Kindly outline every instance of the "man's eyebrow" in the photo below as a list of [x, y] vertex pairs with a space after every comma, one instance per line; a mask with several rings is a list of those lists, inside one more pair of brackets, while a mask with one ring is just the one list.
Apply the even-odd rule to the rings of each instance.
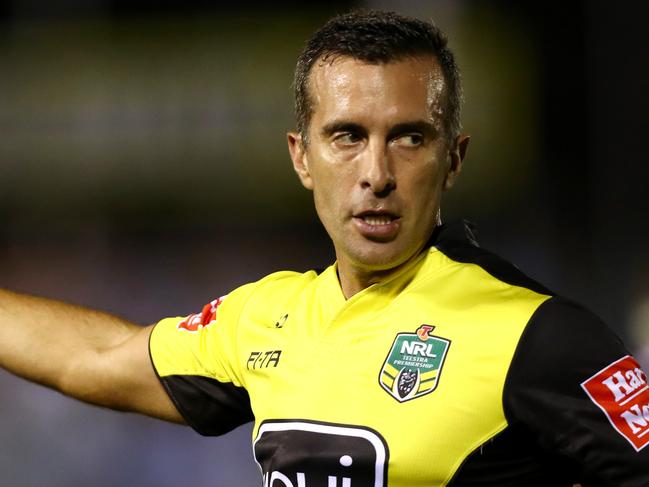
[[389, 138], [402, 134], [414, 132], [421, 133], [429, 139], [434, 139], [437, 135], [438, 130], [433, 123], [423, 120], [407, 122], [397, 124], [390, 128], [388, 135]]
[[352, 132], [358, 134], [365, 134], [366, 130], [363, 126], [357, 123], [352, 122], [343, 120], [336, 120], [324, 125], [321, 130], [321, 133], [325, 136], [329, 136], [337, 132]]

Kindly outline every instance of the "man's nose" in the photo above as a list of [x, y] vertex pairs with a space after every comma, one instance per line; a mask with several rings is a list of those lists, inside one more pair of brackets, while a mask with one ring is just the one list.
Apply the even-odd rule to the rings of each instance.
[[369, 144], [363, 156], [360, 179], [360, 183], [363, 188], [371, 190], [376, 196], [387, 196], [390, 192], [396, 188], [396, 183], [389, 154], [386, 148], [383, 144]]

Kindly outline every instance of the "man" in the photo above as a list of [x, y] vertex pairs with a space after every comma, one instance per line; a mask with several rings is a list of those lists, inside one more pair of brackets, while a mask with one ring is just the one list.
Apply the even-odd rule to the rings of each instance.
[[441, 193], [451, 188], [460, 173], [469, 138], [459, 130], [460, 77], [443, 35], [430, 24], [388, 13], [351, 13], [331, 20], [310, 39], [298, 62], [295, 81], [298, 130], [287, 135], [293, 165], [303, 185], [313, 192], [317, 212], [333, 242], [337, 261], [321, 273], [278, 272], [214, 300], [196, 315], [163, 320], [154, 327], [142, 328], [105, 314], [6, 292], [0, 295], [0, 363], [8, 370], [86, 401], [191, 425], [202, 434], [219, 434], [254, 420], [253, 449], [267, 487], [329, 487], [463, 485], [521, 486], [588, 485], [649, 486], [649, 388], [646, 374], [600, 321], [584, 309], [553, 294], [504, 261], [478, 247], [469, 224], [441, 225], [440, 210]]

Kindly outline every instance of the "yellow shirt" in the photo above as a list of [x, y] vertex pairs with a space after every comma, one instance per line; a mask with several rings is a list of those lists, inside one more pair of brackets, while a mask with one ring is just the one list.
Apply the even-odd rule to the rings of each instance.
[[346, 301], [341, 290], [334, 264], [321, 273], [278, 272], [239, 288], [207, 306], [200, 315], [162, 320], [153, 330], [150, 346], [154, 367], [183, 416], [201, 434], [220, 434], [254, 418], [254, 453], [267, 486], [390, 487], [446, 486], [468, 456], [507, 427], [502, 396], [508, 368], [520, 338], [534, 311], [551, 296], [498, 279], [476, 264], [454, 260], [432, 246], [416, 260], [385, 281], [371, 286]]

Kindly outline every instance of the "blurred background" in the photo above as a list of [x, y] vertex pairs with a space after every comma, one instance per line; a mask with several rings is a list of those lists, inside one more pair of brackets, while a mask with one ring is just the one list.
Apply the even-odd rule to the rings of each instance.
[[[108, 310], [141, 323], [152, 323], [165, 316], [189, 314], [232, 288], [276, 270], [324, 267], [334, 260], [329, 241], [316, 220], [309, 193], [302, 189], [290, 167], [284, 133], [293, 127], [291, 83], [293, 65], [306, 37], [330, 16], [355, 7], [387, 8], [424, 18], [433, 18], [448, 34], [465, 78], [464, 128], [473, 136], [462, 179], [443, 204], [444, 220], [465, 217], [478, 223], [483, 245], [510, 260], [555, 291], [582, 302], [605, 319], [648, 367], [649, 361], [649, 271], [646, 138], [649, 91], [647, 3], [624, 1], [533, 2], [456, 0], [336, 2], [255, 2], [83, 0], [0, 1], [0, 286]], [[186, 428], [90, 407], [0, 372], [0, 484], [10, 486], [258, 486], [259, 473], [252, 460], [249, 426], [219, 438], [203, 438]]]

